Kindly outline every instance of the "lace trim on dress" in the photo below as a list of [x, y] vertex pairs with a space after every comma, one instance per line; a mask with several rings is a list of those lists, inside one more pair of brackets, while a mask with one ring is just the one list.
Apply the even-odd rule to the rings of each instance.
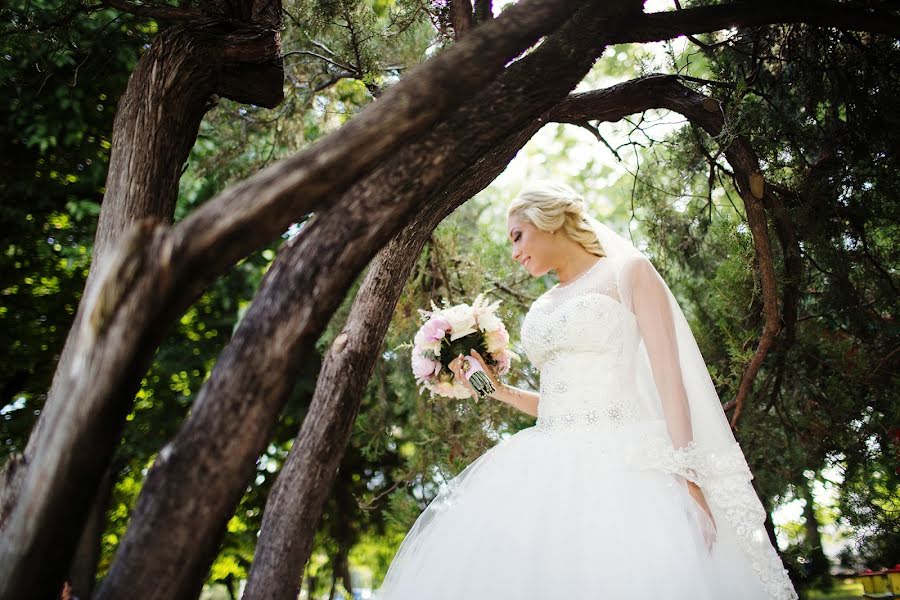
[[655, 468], [682, 476], [698, 484], [711, 505], [715, 505], [714, 517], [721, 513], [734, 529], [738, 542], [751, 560], [752, 567], [770, 598], [774, 600], [795, 600], [799, 598], [779, 557], [769, 539], [764, 524], [766, 513], [750, 481], [753, 477], [739, 444], [735, 443], [728, 448], [715, 451], [699, 447], [693, 440], [684, 448], [673, 448], [670, 440], [652, 436], [647, 436], [641, 463], [648, 468]]

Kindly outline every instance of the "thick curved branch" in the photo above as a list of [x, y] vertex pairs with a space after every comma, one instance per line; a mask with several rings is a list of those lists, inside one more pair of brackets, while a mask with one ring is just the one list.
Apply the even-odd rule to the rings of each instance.
[[796, 339], [796, 326], [798, 317], [802, 283], [804, 276], [804, 267], [801, 248], [795, 225], [784, 205], [785, 199], [798, 197], [795, 192], [770, 184], [771, 193], [767, 193], [764, 199], [765, 206], [772, 218], [781, 247], [784, 263], [784, 286], [782, 292], [782, 315], [783, 329], [776, 353], [776, 377], [770, 392], [770, 403], [774, 402], [779, 393], [787, 365], [787, 354]]
[[612, 41], [616, 43], [641, 43], [667, 40], [683, 35], [694, 35], [738, 27], [746, 27], [786, 23], [806, 23], [810, 25], [885, 34], [891, 36], [900, 36], [900, 16], [897, 11], [879, 10], [868, 10], [846, 3], [817, 0], [797, 0], [783, 1], [764, 0], [751, 2], [734, 2], [672, 11], [648, 13], [626, 31], [622, 31]]

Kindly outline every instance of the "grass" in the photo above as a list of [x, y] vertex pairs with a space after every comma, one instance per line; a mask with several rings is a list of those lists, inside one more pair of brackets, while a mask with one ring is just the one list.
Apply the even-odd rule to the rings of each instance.
[[838, 581], [833, 589], [827, 592], [815, 589], [805, 590], [801, 597], [807, 600], [858, 600], [862, 597], [864, 590], [861, 583], [844, 581]]

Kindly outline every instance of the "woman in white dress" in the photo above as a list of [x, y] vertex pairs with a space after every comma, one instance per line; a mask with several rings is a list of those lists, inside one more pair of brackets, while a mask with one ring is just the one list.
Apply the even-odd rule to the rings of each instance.
[[[561, 282], [535, 300], [521, 324], [521, 344], [528, 358], [540, 371], [539, 394], [502, 384], [477, 353], [468, 358], [479, 361], [497, 390], [492, 396], [538, 418], [535, 425], [504, 439], [475, 460], [441, 490], [408, 532], [375, 596], [380, 600], [461, 600], [597, 598], [758, 599], [797, 599], [796, 592], [763, 526], [765, 512], [751, 485], [752, 474], [733, 435], [701, 355], [679, 305], [653, 266], [630, 242], [584, 212], [584, 200], [565, 184], [542, 180], [526, 188], [508, 207], [508, 231], [513, 257], [534, 277], [555, 270]], [[460, 355], [451, 366], [457, 377], [475, 393], [463, 374]]]

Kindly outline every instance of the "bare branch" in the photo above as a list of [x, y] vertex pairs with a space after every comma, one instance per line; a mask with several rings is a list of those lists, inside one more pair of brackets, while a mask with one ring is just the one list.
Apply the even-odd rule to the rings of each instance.
[[310, 56], [321, 60], [327, 63], [346, 71], [358, 74], [358, 70], [353, 66], [341, 63], [336, 60], [315, 52], [307, 50], [294, 50], [283, 53], [282, 58], [298, 55]]
[[[690, 34], [686, 35], [687, 39], [708, 53], [711, 49], [711, 46], [703, 42], [694, 36]], [[679, 12], [684, 10], [681, 4], [680, 0], [674, 0], [675, 7]]]
[[603, 143], [611, 152], [619, 162], [622, 162], [622, 158], [618, 153], [601, 134], [598, 127], [592, 125], [587, 121], [583, 121], [575, 123], [575, 124], [591, 132], [599, 142]]
[[896, 12], [868, 10], [843, 3], [820, 0], [794, 0], [788, 1], [761, 0], [753, 2], [736, 2], [672, 11], [649, 13], [639, 19], [632, 27], [617, 32], [610, 38], [611, 43], [636, 43], [660, 41], [673, 38], [734, 28], [785, 23], [805, 23], [816, 26], [881, 33], [892, 36], [900, 36], [900, 17]]

